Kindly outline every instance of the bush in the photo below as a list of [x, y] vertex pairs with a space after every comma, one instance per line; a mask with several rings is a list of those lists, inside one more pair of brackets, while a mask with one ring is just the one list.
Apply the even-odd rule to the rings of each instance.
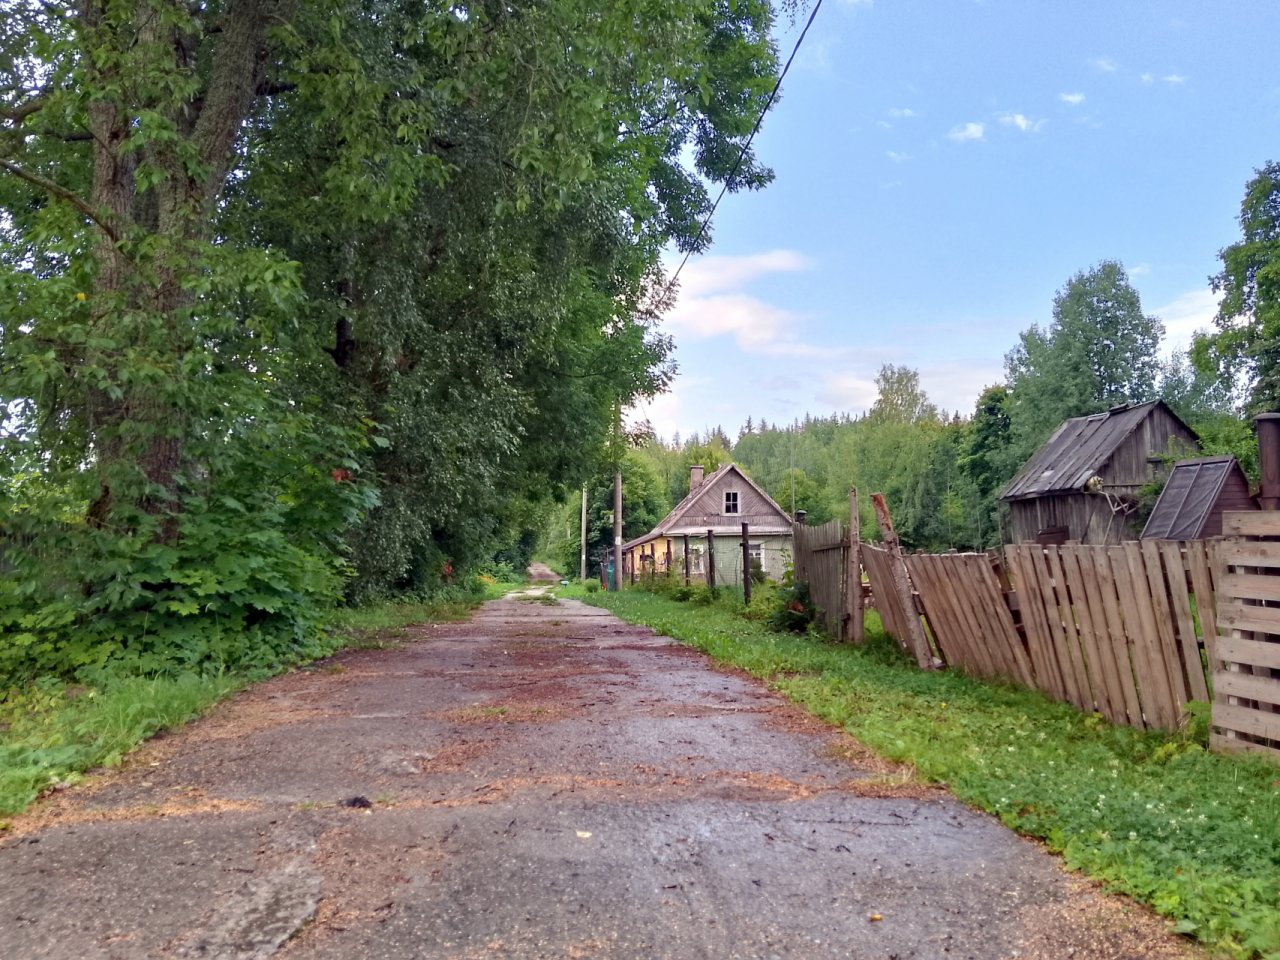
[[581, 584], [588, 594], [592, 594], [598, 592], [601, 587], [600, 583], [598, 580], [591, 578], [587, 578], [580, 581]]
[[807, 582], [795, 582], [793, 567], [789, 564], [785, 572], [782, 585], [776, 592], [775, 606], [769, 620], [771, 628], [780, 631], [800, 633], [806, 632], [815, 622], [818, 611], [812, 600]]

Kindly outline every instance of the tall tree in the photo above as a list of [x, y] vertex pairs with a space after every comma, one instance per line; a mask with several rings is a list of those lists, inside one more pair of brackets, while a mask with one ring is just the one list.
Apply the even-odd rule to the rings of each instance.
[[1154, 397], [1159, 365], [1158, 348], [1164, 327], [1157, 318], [1143, 313], [1139, 297], [1120, 262], [1107, 260], [1072, 277], [1055, 296], [1052, 321], [1046, 330], [1034, 325], [1020, 335], [1020, 344], [1006, 356], [1006, 371], [1010, 393], [1009, 413], [1013, 440], [1011, 452], [1017, 462], [1024, 460], [1062, 420], [1101, 411], [1119, 403], [1148, 401]]
[[1247, 185], [1239, 216], [1242, 239], [1219, 252], [1223, 270], [1209, 279], [1214, 291], [1223, 295], [1216, 320], [1220, 332], [1199, 342], [1195, 351], [1196, 363], [1220, 378], [1240, 385], [1248, 397], [1248, 407], [1254, 413], [1280, 411], [1280, 163], [1272, 162], [1258, 169]]

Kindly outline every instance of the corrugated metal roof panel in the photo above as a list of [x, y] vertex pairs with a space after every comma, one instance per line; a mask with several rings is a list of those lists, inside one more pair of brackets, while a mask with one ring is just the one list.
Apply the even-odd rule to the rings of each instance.
[[1001, 499], [1018, 499], [1052, 493], [1080, 491], [1086, 483], [1161, 401], [1157, 400], [1065, 421], [1007, 485], [1001, 495]]

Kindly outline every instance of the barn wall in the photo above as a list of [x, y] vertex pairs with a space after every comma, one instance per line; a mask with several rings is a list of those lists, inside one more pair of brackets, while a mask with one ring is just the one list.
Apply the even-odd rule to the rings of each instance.
[[[1156, 465], [1150, 461], [1150, 457], [1170, 454], [1187, 456], [1188, 452], [1200, 449], [1197, 438], [1170, 413], [1161, 406], [1156, 405], [1098, 471], [1110, 492], [1134, 494], [1154, 477]], [[1172, 449], [1175, 438], [1180, 442]]]
[[1012, 543], [1033, 542], [1042, 529], [1063, 526], [1068, 528], [1068, 539], [1091, 544], [1113, 544], [1137, 538], [1137, 532], [1130, 518], [1122, 515], [1113, 515], [1105, 497], [1082, 493], [1078, 494], [1052, 495], [1010, 502], [1007, 538]]
[[1203, 538], [1222, 536], [1222, 516], [1224, 511], [1258, 510], [1258, 503], [1250, 497], [1247, 480], [1237, 466], [1229, 471], [1221, 492], [1201, 532]]

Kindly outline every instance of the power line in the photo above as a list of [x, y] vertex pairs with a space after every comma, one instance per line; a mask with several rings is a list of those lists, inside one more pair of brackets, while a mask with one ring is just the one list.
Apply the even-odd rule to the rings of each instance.
[[769, 96], [737, 158], [732, 170], [723, 183], [720, 191], [710, 210], [700, 225], [699, 231], [664, 290], [664, 296], [671, 291], [694, 250], [705, 234], [711, 220], [740, 167], [765, 116], [773, 104], [784, 80], [822, 4], [822, 0], [816, 0], [809, 17]]

